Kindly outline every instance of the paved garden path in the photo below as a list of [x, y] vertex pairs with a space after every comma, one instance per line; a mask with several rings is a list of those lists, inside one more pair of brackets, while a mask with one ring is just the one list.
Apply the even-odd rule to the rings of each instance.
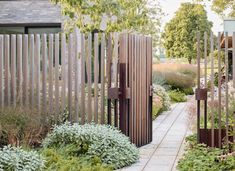
[[176, 170], [176, 166], [179, 158], [182, 156], [184, 147], [184, 140], [187, 134], [189, 133], [188, 128], [188, 123], [187, 102], [183, 103], [178, 103], [173, 105], [170, 111], [165, 112], [158, 116], [156, 120], [153, 121], [153, 139], [152, 143], [147, 145], [140, 148], [140, 158], [138, 162], [131, 166], [121, 169], [121, 171], [167, 171]]

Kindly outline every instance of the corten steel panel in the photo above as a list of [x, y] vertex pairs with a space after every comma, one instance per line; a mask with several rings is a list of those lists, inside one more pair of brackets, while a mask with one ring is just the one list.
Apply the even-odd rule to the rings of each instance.
[[[200, 129], [199, 135], [200, 135], [199, 139], [199, 143], [203, 143], [207, 145], [208, 146], [212, 146], [212, 140], [211, 138], [212, 134], [212, 130], [210, 129]], [[220, 146], [220, 142], [222, 145], [225, 141], [226, 143], [226, 129], [221, 129], [221, 137], [219, 140], [219, 129], [214, 129], [214, 147], [218, 147], [219, 148]], [[233, 141], [233, 137], [231, 136], [228, 137], [228, 138], [231, 142]]]
[[206, 88], [204, 89], [196, 89], [195, 94], [196, 101], [197, 100], [207, 100], [207, 94], [208, 90]]

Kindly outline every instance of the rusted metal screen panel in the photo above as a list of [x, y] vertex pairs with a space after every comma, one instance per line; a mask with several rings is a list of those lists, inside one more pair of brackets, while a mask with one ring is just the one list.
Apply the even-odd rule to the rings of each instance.
[[[224, 45], [221, 46], [221, 33], [218, 33], [217, 42], [214, 45], [214, 36], [212, 32], [210, 35], [210, 52], [209, 52], [211, 59], [211, 65], [210, 82], [211, 80], [210, 94], [211, 95], [207, 96], [207, 89], [205, 88], [202, 88], [200, 84], [197, 85], [196, 97], [197, 103], [197, 111], [198, 119], [197, 117], [198, 129], [198, 143], [204, 143], [212, 147], [222, 147], [222, 144], [229, 144], [229, 141], [233, 141], [233, 137], [235, 136], [234, 129], [228, 119], [235, 115], [229, 110], [230, 104], [229, 97], [235, 95], [229, 91], [229, 81], [234, 82], [229, 75], [229, 60], [229, 51], [231, 50], [229, 46], [229, 40], [232, 40], [234, 46], [235, 33], [232, 37], [234, 39], [230, 39], [227, 32], [225, 32]], [[218, 85], [217, 87], [218, 91], [213, 91], [216, 89], [214, 84], [215, 78], [215, 60], [213, 53], [216, 49], [218, 52]], [[201, 71], [200, 62], [200, 47], [199, 43], [197, 43], [197, 50], [198, 58], [197, 62], [198, 68], [198, 74], [197, 79], [200, 80], [200, 69]], [[204, 127], [199, 123], [201, 118], [200, 113], [201, 108], [200, 101], [204, 101]], [[207, 43], [207, 32], [204, 35], [204, 48], [208, 48], [205, 44]], [[204, 77], [204, 87], [206, 87], [208, 81], [205, 74]], [[209, 107], [206, 100], [209, 100], [211, 110], [207, 110]], [[200, 42], [200, 34], [198, 33], [197, 37], [197, 41]], [[207, 56], [205, 53], [207, 53], [207, 49], [204, 49], [204, 54], [205, 59]], [[207, 120], [207, 114], [211, 118], [211, 120]], [[211, 127], [208, 128], [207, 126], [210, 121]], [[218, 112], [218, 119], [215, 119], [215, 117]], [[218, 105], [214, 105], [216, 102], [218, 98]], [[225, 58], [223, 58], [223, 52], [224, 50]], [[205, 71], [208, 67], [204, 67]], [[231, 54], [235, 55], [234, 51]], [[233, 45], [232, 49], [235, 49]], [[202, 72], [206, 74], [206, 71]], [[222, 71], [224, 67], [224, 72]], [[234, 60], [233, 63], [234, 66]], [[225, 87], [225, 89], [222, 88]]]

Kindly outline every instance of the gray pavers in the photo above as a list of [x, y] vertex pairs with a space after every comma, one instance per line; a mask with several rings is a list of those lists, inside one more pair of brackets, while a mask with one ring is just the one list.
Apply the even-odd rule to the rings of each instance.
[[182, 155], [184, 150], [185, 145], [183, 144], [186, 135], [189, 134], [188, 129], [188, 122], [187, 103], [179, 103], [172, 106], [170, 111], [165, 112], [161, 115], [155, 120], [153, 122], [153, 139], [152, 143], [147, 145], [140, 148], [140, 157], [139, 161], [131, 166], [121, 169], [121, 171], [167, 171], [176, 170], [177, 163], [179, 159]]

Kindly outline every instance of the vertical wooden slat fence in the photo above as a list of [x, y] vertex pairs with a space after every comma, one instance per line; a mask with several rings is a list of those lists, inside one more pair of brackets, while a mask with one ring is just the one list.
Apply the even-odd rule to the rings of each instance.
[[56, 121], [63, 116], [63, 112], [67, 109], [69, 113], [68, 119], [72, 122], [78, 122], [82, 124], [93, 122], [103, 124], [109, 124], [118, 127], [122, 132], [130, 137], [131, 141], [135, 143], [139, 146], [149, 143], [152, 139], [152, 122], [151, 118], [152, 106], [152, 81], [151, 77], [152, 73], [152, 38], [141, 35], [113, 33], [107, 36], [103, 33], [80, 33], [78, 30], [74, 33], [70, 33], [67, 37], [64, 33], [60, 34], [0, 35], [0, 100], [1, 108], [11, 105], [13, 106], [30, 107], [30, 109], [37, 110], [39, 114], [43, 114], [42, 117], [48, 116]]
[[[210, 40], [207, 39], [209, 33], [205, 33], [202, 37], [198, 31], [197, 36], [197, 64], [198, 68], [197, 77], [197, 87], [195, 96], [197, 101], [197, 121], [198, 143], [204, 143], [212, 147], [220, 147], [220, 148], [224, 145], [229, 145], [229, 142], [235, 141], [234, 115], [235, 111], [231, 112], [232, 108], [230, 101], [231, 97], [235, 98], [235, 93], [228, 90], [235, 87], [234, 74], [235, 76], [235, 31], [231, 36], [226, 32], [222, 34], [219, 32], [217, 36], [217, 41], [215, 41], [215, 36], [211, 31], [210, 36]], [[201, 58], [201, 42], [204, 42], [204, 65], [205, 63], [204, 72], [204, 79], [204, 86], [201, 85], [201, 71], [202, 69], [200, 64]], [[214, 52], [216, 49], [218, 52], [218, 68], [217, 77], [218, 83], [219, 84], [215, 85], [215, 59]], [[204, 117], [201, 116], [201, 106], [200, 101], [204, 101]], [[229, 73], [229, 60], [232, 60], [232, 71], [233, 72]], [[210, 61], [211, 67], [211, 72], [207, 73], [207, 65]], [[208, 42], [210, 45], [209, 53], [210, 55], [210, 59], [208, 63], [208, 50], [207, 46]], [[232, 59], [229, 59], [229, 53], [233, 54]], [[207, 86], [209, 80], [210, 82], [210, 91]], [[230, 79], [233, 84], [231, 87], [229, 85]], [[202, 125], [200, 121], [202, 119], [205, 121]], [[221, 52], [224, 52], [224, 59], [223, 57]], [[208, 100], [211, 106], [207, 105]], [[207, 77], [209, 76], [207, 74], [210, 74], [209, 79]], [[201, 37], [204, 39], [201, 41]], [[218, 105], [214, 105], [218, 102]], [[233, 77], [230, 76], [231, 73]]]

